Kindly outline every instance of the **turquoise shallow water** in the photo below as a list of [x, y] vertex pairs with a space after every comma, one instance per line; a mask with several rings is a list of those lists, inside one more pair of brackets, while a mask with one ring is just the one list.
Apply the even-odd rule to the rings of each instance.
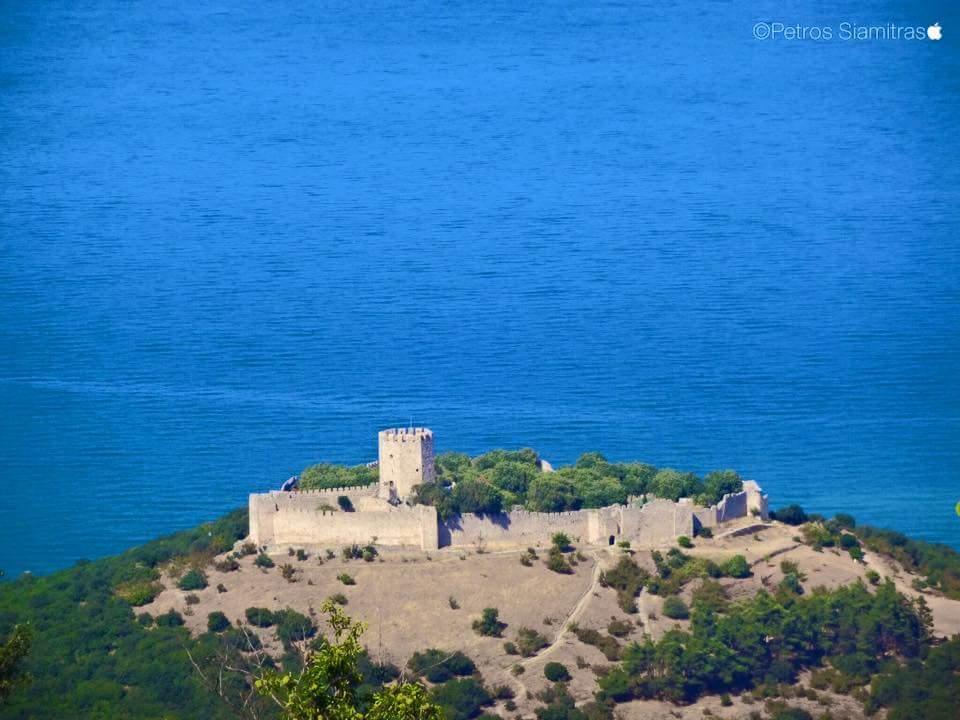
[[[533, 446], [556, 464], [587, 450], [699, 471], [731, 466], [762, 483], [778, 505], [793, 501], [960, 546], [960, 245], [960, 17], [944, 3], [839, 3], [824, 16], [790, 3], [722, 3], [669, 9], [646, 3], [461, 3], [179, 4], [3, 2], [0, 51], [0, 568], [48, 571], [220, 515], [315, 460], [358, 462], [374, 458], [377, 428], [413, 422], [434, 428], [441, 450]], [[942, 42], [758, 42], [750, 36], [755, 21], [779, 18], [787, 22], [942, 23]]]

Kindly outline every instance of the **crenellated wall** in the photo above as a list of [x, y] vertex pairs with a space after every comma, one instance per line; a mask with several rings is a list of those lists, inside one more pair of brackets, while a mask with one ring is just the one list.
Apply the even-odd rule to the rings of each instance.
[[363, 503], [363, 511], [347, 512], [325, 509], [324, 495], [303, 493], [270, 493], [259, 495], [251, 495], [249, 500], [251, 540], [259, 546], [318, 545], [334, 546], [349, 543], [369, 543], [375, 537], [377, 543], [384, 546], [413, 547], [429, 550], [437, 548], [437, 517], [435, 508], [428, 506], [392, 506], [385, 502], [372, 506], [366, 502], [367, 496], [357, 496], [354, 504]]
[[[376, 486], [313, 491], [277, 492], [250, 495], [250, 538], [260, 546], [331, 545], [370, 542], [374, 536], [381, 546], [416, 547], [426, 550], [448, 547], [482, 546], [491, 549], [548, 545], [555, 533], [564, 532], [577, 542], [588, 544], [609, 544], [626, 540], [637, 546], [655, 546], [667, 544], [682, 535], [693, 536], [695, 525], [710, 527], [752, 514], [767, 518], [767, 497], [754, 482], [747, 481], [742, 492], [727, 495], [716, 505], [709, 508], [697, 507], [689, 498], [674, 502], [662, 499], [653, 499], [645, 503], [557, 513], [541, 513], [519, 510], [483, 516], [468, 514], [439, 521], [434, 506], [393, 505], [376, 495]], [[330, 510], [339, 495], [349, 496], [357, 512]]]

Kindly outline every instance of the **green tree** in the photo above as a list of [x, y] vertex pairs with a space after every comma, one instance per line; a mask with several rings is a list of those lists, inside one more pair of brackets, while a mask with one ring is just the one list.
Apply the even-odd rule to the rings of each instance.
[[22, 670], [22, 661], [30, 650], [33, 638], [32, 631], [29, 626], [16, 625], [4, 644], [0, 648], [0, 705], [17, 689], [29, 681], [29, 676]]
[[528, 508], [534, 511], [545, 512], [557, 512], [580, 508], [581, 501], [573, 484], [558, 473], [542, 473], [533, 480], [528, 488], [527, 503]]
[[711, 506], [720, 501], [724, 495], [742, 492], [743, 481], [740, 475], [732, 470], [718, 470], [709, 472], [703, 479], [703, 491], [697, 498], [698, 503], [704, 506]]
[[676, 501], [683, 497], [693, 497], [701, 492], [703, 485], [699, 479], [693, 473], [682, 473], [670, 467], [657, 472], [650, 483], [650, 492], [658, 497]]
[[318, 649], [309, 654], [299, 672], [267, 672], [254, 682], [257, 692], [274, 700], [279, 706], [283, 720], [443, 720], [442, 710], [430, 700], [424, 688], [417, 683], [408, 683], [386, 688], [375, 693], [369, 710], [365, 714], [359, 710], [357, 690], [364, 679], [359, 665], [364, 652], [359, 639], [367, 626], [362, 623], [355, 623], [335, 604], [327, 600], [321, 608], [327, 615], [333, 636], [331, 641], [320, 643]]
[[500, 491], [489, 483], [479, 479], [467, 479], [457, 483], [451, 493], [451, 501], [460, 513], [493, 514], [501, 512], [503, 497]]

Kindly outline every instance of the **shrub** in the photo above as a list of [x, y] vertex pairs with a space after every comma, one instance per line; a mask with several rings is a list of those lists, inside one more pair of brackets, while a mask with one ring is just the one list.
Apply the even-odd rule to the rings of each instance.
[[702, 583], [692, 594], [692, 606], [696, 608], [701, 607], [715, 612], [724, 612], [729, 604], [729, 597], [725, 588], [719, 583], [713, 580], [705, 579]]
[[231, 628], [222, 633], [221, 637], [223, 642], [228, 646], [243, 652], [250, 652], [262, 649], [262, 642], [259, 637], [255, 632], [246, 632], [239, 628]]
[[144, 627], [148, 627], [152, 626], [154, 621], [152, 616], [148, 612], [144, 612], [137, 615], [137, 620], [138, 624]]
[[567, 552], [574, 549], [571, 543], [571, 541], [568, 535], [562, 532], [554, 533], [551, 539], [552, 546], [562, 552]]
[[306, 561], [309, 557], [308, 553], [303, 549], [301, 548], [296, 550], [296, 557], [298, 561]]
[[275, 563], [266, 553], [262, 552], [257, 555], [254, 562], [256, 566], [266, 569], [274, 567]]
[[505, 653], [509, 655], [519, 655], [520, 652], [516, 644], [510, 641], [506, 641], [503, 646]]
[[236, 552], [239, 557], [243, 557], [251, 555], [257, 554], [257, 546], [252, 542], [244, 542]]
[[859, 547], [859, 542], [855, 536], [849, 533], [845, 533], [840, 535], [839, 540], [839, 544], [841, 548], [848, 550], [853, 547]]
[[523, 657], [529, 657], [533, 655], [541, 649], [547, 646], [548, 642], [545, 636], [530, 628], [525, 627], [521, 627], [517, 632], [516, 642], [520, 653]]
[[508, 626], [499, 620], [499, 611], [495, 608], [484, 608], [481, 619], [475, 620], [472, 625], [474, 631], [483, 636], [496, 637], [502, 637], [502, 632]]
[[300, 613], [288, 608], [274, 614], [278, 639], [282, 642], [285, 648], [289, 648], [292, 643], [305, 641], [315, 635], [317, 629], [312, 619]]
[[283, 578], [287, 581], [292, 583], [296, 581], [296, 575], [297, 571], [295, 567], [288, 563], [284, 563], [280, 568], [281, 574]]
[[743, 555], [737, 554], [730, 558], [722, 564], [721, 568], [723, 573], [728, 576], [734, 578], [744, 578], [749, 577], [752, 573], [749, 565]]
[[793, 573], [786, 574], [778, 585], [777, 590], [779, 595], [801, 595], [805, 592], [797, 575]]
[[548, 662], [544, 668], [544, 674], [547, 679], [552, 682], [564, 682], [569, 681], [571, 677], [567, 669], [563, 664], [556, 662]]
[[224, 593], [228, 592], [226, 587], [223, 583], [219, 583], [216, 588], [218, 593]]
[[132, 606], [137, 607], [150, 603], [162, 592], [163, 586], [158, 582], [150, 580], [139, 580], [120, 584], [115, 588], [115, 594], [120, 598]]
[[679, 597], [671, 596], [665, 599], [663, 605], [662, 612], [664, 616], [676, 620], [689, 618], [689, 610], [686, 604]]
[[189, 606], [196, 605], [200, 603], [200, 598], [195, 594], [191, 593], [185, 596], [185, 603]]
[[229, 572], [238, 571], [240, 567], [239, 561], [235, 558], [231, 556], [218, 561], [214, 562], [214, 568], [220, 572]]
[[349, 586], [357, 584], [353, 577], [346, 573], [342, 573], [337, 576], [337, 579], [345, 585]]
[[184, 625], [184, 620], [180, 613], [172, 609], [167, 612], [159, 615], [155, 618], [155, 624], [159, 627], [176, 627]]
[[250, 607], [245, 610], [245, 615], [248, 622], [257, 627], [270, 627], [274, 625], [276, 621], [276, 617], [274, 612], [266, 608], [260, 607]]
[[454, 610], [461, 608], [458, 602], [451, 594], [448, 599], [448, 603], [450, 608]]
[[649, 573], [638, 565], [633, 559], [627, 556], [621, 556], [614, 568], [601, 573], [600, 578], [600, 586], [614, 588], [617, 592], [618, 605], [624, 612], [632, 613], [637, 611], [635, 599], [643, 587], [649, 580]]
[[554, 545], [550, 550], [546, 564], [549, 570], [562, 574], [573, 574], [573, 569], [564, 554]]
[[445, 720], [468, 720], [475, 717], [481, 713], [483, 707], [492, 701], [491, 696], [478, 681], [472, 678], [454, 679], [436, 687], [431, 692], [432, 700], [442, 707]]
[[853, 516], [845, 513], [837, 513], [834, 518], [834, 522], [838, 527], [849, 530], [852, 530], [856, 528], [856, 522]]
[[220, 611], [215, 611], [208, 614], [207, 625], [208, 631], [214, 633], [221, 633], [231, 627], [231, 623], [224, 613]]
[[688, 549], [694, 547], [692, 540], [687, 536], [681, 536], [677, 538], [677, 543], [681, 548]]
[[367, 545], [362, 549], [361, 554], [362, 559], [367, 562], [371, 562], [378, 556], [378, 552], [376, 548], [372, 545]]
[[348, 598], [342, 593], [336, 593], [331, 595], [329, 599], [336, 604], [343, 606], [348, 605]]
[[607, 630], [610, 635], [615, 637], [622, 638], [628, 636], [634, 626], [628, 621], [613, 619], [608, 625]]
[[202, 570], [196, 568], [192, 568], [181, 577], [178, 583], [178, 587], [182, 590], [187, 591], [200, 590], [207, 587], [207, 578], [205, 574]]
[[435, 684], [447, 682], [455, 677], [470, 676], [476, 671], [476, 667], [472, 660], [460, 651], [450, 652], [432, 648], [415, 653], [407, 663], [407, 667], [418, 676], [424, 677], [430, 682]]
[[810, 520], [809, 516], [805, 512], [799, 505], [793, 504], [770, 513], [771, 518], [789, 525], [795, 526], [804, 524]]
[[866, 570], [866, 576], [871, 585], [878, 585], [880, 581], [881, 577], [878, 572], [872, 569]]
[[579, 641], [598, 648], [608, 660], [614, 661], [619, 659], [621, 655], [621, 647], [615, 638], [603, 635], [598, 630], [575, 627], [573, 631]]

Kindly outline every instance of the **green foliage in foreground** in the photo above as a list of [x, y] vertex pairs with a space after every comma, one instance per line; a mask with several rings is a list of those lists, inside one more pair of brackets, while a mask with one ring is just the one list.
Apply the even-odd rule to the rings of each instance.
[[732, 470], [712, 471], [702, 478], [694, 474], [667, 468], [661, 469], [642, 463], [611, 463], [598, 453], [588, 453], [581, 456], [574, 465], [562, 467], [551, 473], [542, 473], [537, 453], [529, 448], [517, 451], [495, 450], [471, 459], [462, 453], [446, 453], [435, 456], [437, 483], [419, 487], [419, 502], [436, 506], [442, 518], [464, 513], [491, 514], [520, 504], [533, 511], [556, 512], [626, 503], [628, 497], [645, 494], [675, 500], [681, 497], [694, 497], [698, 503], [709, 506], [719, 501], [724, 494], [742, 490], [742, 478]]
[[359, 486], [363, 486], [378, 482], [379, 476], [378, 468], [361, 465], [351, 467], [326, 463], [320, 463], [304, 469], [301, 473], [299, 487], [304, 490], [325, 489]]
[[600, 698], [621, 702], [636, 698], [656, 698], [676, 702], [690, 702], [707, 693], [739, 692], [767, 683], [794, 682], [799, 671], [829, 662], [862, 683], [868, 682], [871, 676], [888, 666], [891, 657], [918, 658], [925, 652], [928, 632], [916, 608], [887, 581], [873, 593], [860, 583], [829, 592], [818, 590], [805, 597], [774, 598], [764, 591], [747, 601], [730, 605], [720, 614], [712, 606], [695, 602], [690, 631], [672, 629], [659, 642], [632, 643], [623, 650], [621, 666], [600, 679]]
[[425, 688], [417, 683], [406, 683], [382, 689], [374, 693], [368, 711], [361, 712], [358, 691], [364, 679], [359, 665], [364, 652], [359, 640], [365, 629], [365, 624], [352, 622], [334, 602], [326, 601], [321, 609], [327, 614], [332, 633], [332, 640], [319, 643], [317, 648], [309, 654], [300, 672], [267, 672], [255, 682], [257, 692], [274, 700], [281, 708], [281, 717], [285, 720], [444, 720], [441, 708], [429, 700]]

